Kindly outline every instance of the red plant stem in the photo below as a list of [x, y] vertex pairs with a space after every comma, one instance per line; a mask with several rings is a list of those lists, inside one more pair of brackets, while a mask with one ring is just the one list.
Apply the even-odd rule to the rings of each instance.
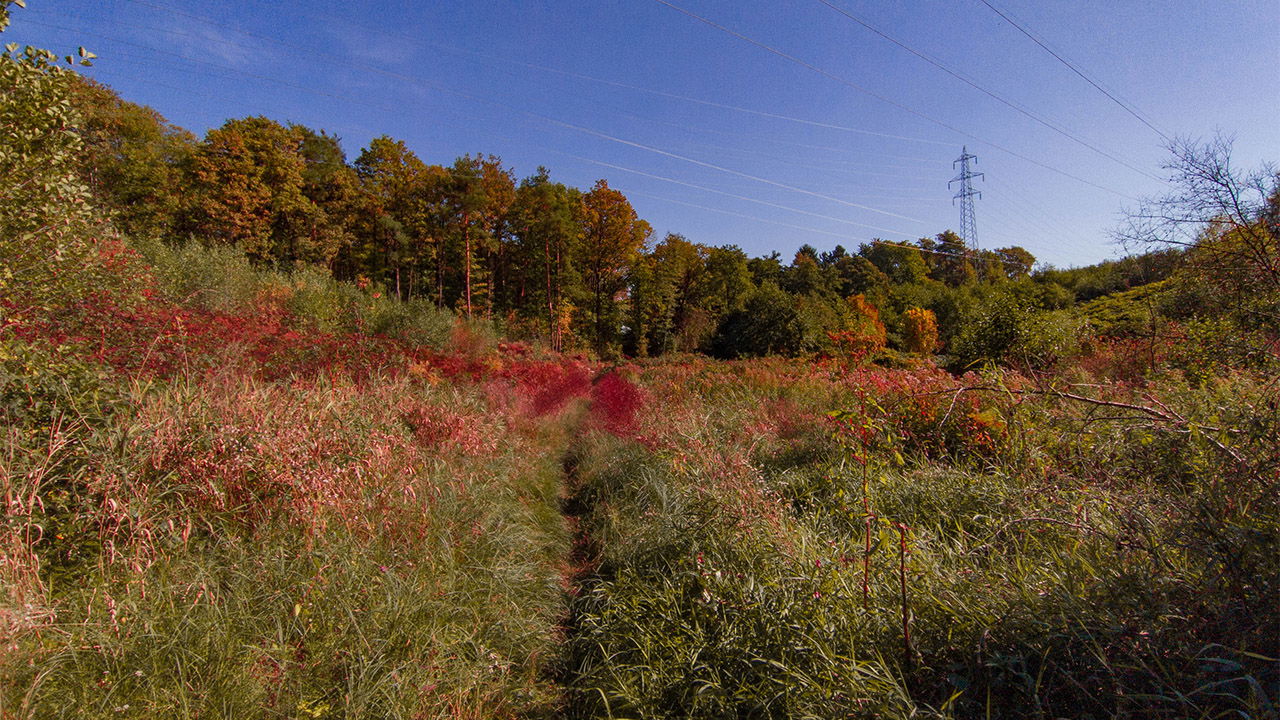
[[864, 610], [869, 609], [869, 580], [870, 566], [871, 544], [871, 531], [872, 519], [870, 515], [867, 515], [865, 521], [866, 532], [865, 533], [865, 545], [863, 562], [864, 568], [862, 588], [864, 597]]
[[869, 460], [870, 449], [864, 441], [863, 446], [863, 513], [864, 523], [867, 528], [863, 550], [863, 610], [870, 610], [870, 597], [872, 597], [872, 501], [868, 477], [867, 464]]
[[904, 670], [909, 673], [912, 667], [913, 661], [909, 623], [909, 610], [907, 597], [906, 558], [908, 552], [907, 543], [907, 537], [908, 527], [901, 523], [897, 523], [900, 536], [900, 573], [901, 607], [903, 634]]

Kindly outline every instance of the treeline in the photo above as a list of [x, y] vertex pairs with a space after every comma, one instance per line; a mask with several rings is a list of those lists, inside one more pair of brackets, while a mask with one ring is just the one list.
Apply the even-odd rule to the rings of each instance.
[[508, 336], [540, 338], [556, 349], [590, 349], [602, 355], [703, 351], [724, 357], [822, 352], [863, 356], [886, 348], [929, 355], [944, 348], [962, 363], [998, 355], [1019, 342], [1017, 331], [985, 337], [994, 314], [1023, 318], [1164, 276], [1166, 264], [1145, 261], [1139, 272], [1121, 266], [1032, 273], [1035, 258], [1022, 247], [977, 252], [950, 230], [906, 245], [875, 240], [852, 251], [839, 246], [825, 253], [806, 245], [787, 262], [777, 254], [750, 259], [737, 245], [710, 247], [672, 233], [658, 240], [624, 195], [601, 180], [587, 191], [554, 181], [545, 168], [521, 180], [494, 155], [466, 155], [447, 165], [426, 163], [402, 141], [382, 135], [349, 160], [338, 138], [323, 131], [257, 117], [230, 120], [199, 139], [150, 109], [123, 100], [106, 87], [85, 79], [75, 84], [75, 104], [83, 119], [82, 177], [125, 235], [239, 248], [253, 262], [282, 268], [314, 264], [369, 291], [405, 300], [427, 300], [466, 316], [492, 318]]

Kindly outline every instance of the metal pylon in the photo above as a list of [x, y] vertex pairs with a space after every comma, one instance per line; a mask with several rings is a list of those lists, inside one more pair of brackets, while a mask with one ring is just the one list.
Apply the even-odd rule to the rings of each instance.
[[978, 248], [973, 198], [981, 199], [981, 192], [973, 189], [971, 181], [975, 178], [984, 178], [983, 173], [971, 171], [970, 160], [976, 165], [977, 157], [968, 153], [967, 146], [962, 149], [962, 156], [953, 162], [953, 169], [959, 164], [961, 172], [947, 184], [949, 189], [956, 183], [960, 183], [960, 191], [953, 196], [953, 206], [958, 198], [961, 202], [961, 221], [960, 234], [967, 247], [974, 249]]

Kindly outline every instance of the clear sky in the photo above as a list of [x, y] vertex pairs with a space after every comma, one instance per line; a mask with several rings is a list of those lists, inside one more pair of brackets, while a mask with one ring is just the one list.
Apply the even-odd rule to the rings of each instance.
[[[1166, 134], [1207, 138], [1218, 132], [1235, 136], [1235, 164], [1252, 169], [1280, 154], [1280, 0], [1079, 0], [1064, 3], [1039, 0], [784, 0], [446, 0], [436, 1], [28, 0], [3, 38], [65, 52], [83, 44], [101, 57], [87, 73], [199, 135], [229, 118], [260, 114], [337, 133], [351, 158], [377, 134], [403, 139], [427, 162], [447, 164], [463, 153], [497, 154], [523, 178], [544, 164], [558, 181], [585, 188], [601, 177], [626, 193], [659, 237], [670, 231], [707, 244], [737, 244], [753, 256], [776, 250], [788, 258], [805, 242], [823, 250], [879, 238], [903, 242], [960, 225], [948, 183], [963, 146], [978, 157], [977, 241], [985, 249], [1020, 244], [1046, 263], [1083, 265], [1120, 254], [1108, 237], [1124, 208], [1161, 191], [1162, 137], [995, 13], [1005, 13]], [[830, 4], [915, 51], [917, 55], [832, 8]]]

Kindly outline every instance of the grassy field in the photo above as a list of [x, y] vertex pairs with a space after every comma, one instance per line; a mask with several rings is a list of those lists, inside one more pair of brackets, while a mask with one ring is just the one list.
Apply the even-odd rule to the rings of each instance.
[[1132, 347], [1099, 339], [1080, 361], [1035, 379], [995, 369], [956, 377], [923, 360], [908, 368], [849, 367], [826, 359], [717, 362], [693, 356], [609, 366], [498, 341], [478, 327], [359, 295], [319, 278], [227, 267], [201, 278], [189, 272], [215, 260], [156, 256], [146, 292], [83, 303], [53, 316], [17, 315], [0, 334], [5, 445], [0, 471], [6, 506], [0, 534], [0, 718], [1071, 717], [1275, 717], [1280, 696], [1280, 516], [1277, 493], [1279, 415], [1274, 376], [1240, 370], [1208, 376], [1154, 366], [1135, 376]]

